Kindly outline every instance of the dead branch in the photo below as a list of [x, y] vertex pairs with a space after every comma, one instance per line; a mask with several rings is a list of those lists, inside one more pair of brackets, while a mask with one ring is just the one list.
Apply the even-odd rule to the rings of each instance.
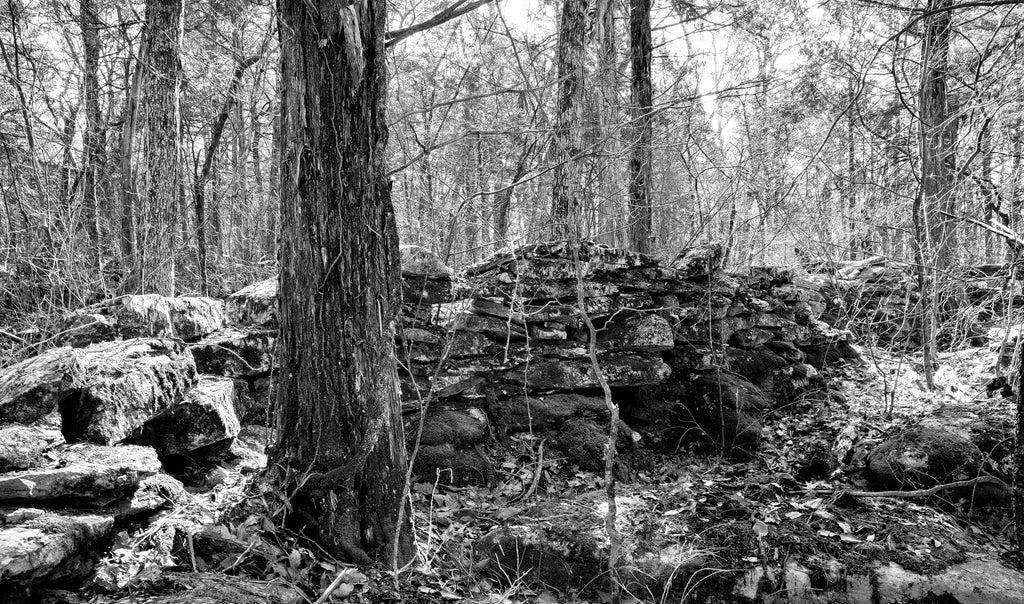
[[1003, 481], [993, 476], [980, 476], [976, 478], [938, 485], [925, 489], [905, 491], [894, 490], [886, 491], [857, 491], [853, 490], [843, 492], [840, 494], [858, 498], [923, 498], [932, 496], [944, 490], [969, 487], [984, 484], [995, 484], [1009, 489], [1008, 485]]

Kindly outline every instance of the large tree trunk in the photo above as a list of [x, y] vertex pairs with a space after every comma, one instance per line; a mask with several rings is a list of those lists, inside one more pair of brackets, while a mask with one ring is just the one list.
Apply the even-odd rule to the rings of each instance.
[[578, 240], [580, 236], [580, 224], [582, 208], [582, 189], [578, 162], [583, 146], [583, 125], [585, 61], [584, 49], [587, 0], [564, 0], [560, 22], [557, 54], [558, 88], [557, 114], [554, 135], [555, 164], [553, 172], [551, 224], [551, 234], [553, 238]]
[[651, 113], [653, 98], [651, 71], [653, 47], [650, 20], [651, 0], [630, 0], [630, 48], [632, 70], [631, 93], [633, 116], [633, 146], [630, 165], [629, 202], [629, 237], [631, 250], [650, 254], [652, 246], [652, 213], [651, 194], [652, 172], [652, 124]]
[[83, 135], [84, 156], [83, 161], [83, 196], [84, 222], [88, 233], [94, 244], [100, 244], [102, 240], [101, 216], [107, 213], [100, 209], [98, 201], [102, 196], [98, 195], [99, 173], [105, 146], [99, 98], [99, 59], [100, 53], [99, 20], [93, 0], [81, 0], [79, 8], [83, 43], [84, 65], [83, 83], [85, 104], [85, 129]]
[[[384, 162], [387, 136], [385, 117], [386, 78], [384, 48], [385, 0], [356, 0], [344, 11], [330, 0], [281, 0], [279, 4], [281, 28], [281, 222], [279, 306], [281, 322], [279, 408], [280, 447], [274, 452], [271, 467], [283, 468], [288, 487], [301, 486], [292, 506], [328, 551], [352, 559], [387, 558], [401, 507], [407, 505], [403, 487], [407, 467], [394, 348], [395, 321], [400, 299], [397, 231]], [[397, 558], [401, 564], [413, 554], [409, 526], [403, 526]]]
[[139, 245], [136, 250], [135, 281], [140, 290], [173, 296], [175, 292], [175, 253], [178, 228], [178, 211], [181, 180], [180, 116], [180, 92], [182, 77], [180, 54], [183, 19], [183, 0], [149, 0], [146, 5], [146, 73], [143, 96], [140, 106], [145, 111], [145, 167], [138, 215]]
[[947, 96], [947, 76], [949, 68], [949, 51], [951, 28], [950, 0], [928, 0], [927, 12], [938, 11], [925, 18], [925, 35], [922, 53], [922, 71], [919, 101], [921, 160], [921, 185], [922, 203], [931, 253], [937, 270], [941, 271], [950, 265], [957, 246], [953, 221], [943, 213], [952, 213], [954, 208], [953, 189], [953, 177], [955, 166], [956, 118], [950, 114]]

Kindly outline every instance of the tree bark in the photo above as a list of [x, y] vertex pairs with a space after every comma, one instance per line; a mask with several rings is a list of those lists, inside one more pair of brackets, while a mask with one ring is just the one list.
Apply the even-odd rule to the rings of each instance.
[[630, 214], [629, 231], [630, 249], [642, 253], [650, 253], [652, 248], [652, 228], [653, 216], [651, 196], [652, 170], [652, 127], [651, 110], [653, 102], [651, 71], [653, 49], [650, 19], [651, 0], [630, 0], [630, 50], [632, 70], [631, 91], [631, 102], [633, 114], [633, 146], [630, 163], [629, 206]]
[[386, 75], [384, 49], [385, 0], [357, 0], [342, 9], [329, 0], [280, 0], [279, 5], [281, 56], [281, 224], [279, 298], [281, 375], [278, 398], [280, 439], [270, 467], [284, 470], [277, 479], [299, 492], [290, 503], [329, 552], [354, 560], [389, 559], [391, 538], [401, 528], [397, 559], [401, 565], [413, 554], [409, 526], [395, 527], [401, 506], [407, 506], [403, 485], [407, 466], [394, 349], [395, 320], [400, 301], [397, 231], [385, 166], [387, 131], [385, 116]]
[[170, 296], [175, 294], [175, 256], [178, 227], [178, 200], [181, 182], [180, 113], [180, 91], [182, 79], [180, 56], [183, 21], [183, 0], [148, 0], [146, 7], [146, 74], [140, 106], [145, 110], [145, 167], [138, 215], [139, 245], [136, 251], [135, 280], [140, 290]]
[[582, 188], [578, 162], [583, 146], [583, 123], [585, 72], [584, 65], [584, 42], [587, 4], [587, 0], [563, 0], [557, 49], [558, 93], [556, 123], [554, 131], [554, 161], [551, 214], [551, 235], [553, 239], [580, 239], [581, 201]]

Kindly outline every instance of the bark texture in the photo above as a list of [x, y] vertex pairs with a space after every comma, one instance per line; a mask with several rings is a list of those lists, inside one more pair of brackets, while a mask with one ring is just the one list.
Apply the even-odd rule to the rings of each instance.
[[182, 69], [180, 59], [183, 11], [183, 0], [149, 0], [146, 5], [146, 59], [142, 100], [139, 105], [144, 111], [145, 138], [143, 184], [136, 227], [139, 245], [136, 249], [135, 282], [142, 291], [171, 296], [175, 294], [175, 268], [174, 257], [177, 227], [179, 188], [181, 181], [180, 116], [180, 91], [182, 80]]
[[[385, 1], [359, 0], [343, 8], [327, 0], [281, 0], [280, 13], [282, 100], [281, 224], [279, 302], [281, 376], [278, 396], [281, 447], [274, 453], [274, 464], [287, 470], [286, 482], [305, 481], [292, 505], [311, 521], [308, 527], [328, 550], [351, 559], [387, 558], [403, 496], [406, 461], [394, 351], [394, 325], [399, 303], [399, 259], [396, 226], [384, 164], [387, 134], [384, 103], [386, 84], [384, 53]], [[402, 565], [412, 554], [411, 534], [404, 525], [397, 558]]]
[[582, 212], [582, 190], [578, 161], [582, 152], [583, 142], [585, 63], [586, 0], [564, 0], [559, 27], [557, 62], [559, 84], [554, 146], [555, 151], [552, 194], [551, 231], [554, 239], [578, 239]]
[[652, 178], [652, 125], [651, 110], [653, 99], [651, 69], [653, 48], [650, 20], [651, 0], [630, 0], [630, 36], [632, 72], [631, 89], [634, 128], [632, 153], [630, 163], [629, 204], [629, 237], [631, 250], [648, 254], [651, 250], [652, 226], [651, 184]]

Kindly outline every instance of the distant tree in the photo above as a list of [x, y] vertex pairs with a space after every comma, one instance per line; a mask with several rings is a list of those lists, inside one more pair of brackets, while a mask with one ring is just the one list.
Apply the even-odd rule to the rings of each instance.
[[[279, 446], [272, 457], [271, 468], [282, 468], [288, 492], [297, 492], [290, 506], [329, 552], [354, 560], [388, 559], [401, 505], [407, 505], [403, 487], [407, 465], [395, 357], [395, 320], [400, 300], [397, 232], [384, 161], [388, 132], [385, 120], [384, 0], [358, 0], [342, 10], [331, 0], [282, 0], [279, 4], [281, 59], [281, 223], [279, 295], [280, 327]], [[411, 534], [403, 525], [397, 558], [403, 564], [412, 554]]]

